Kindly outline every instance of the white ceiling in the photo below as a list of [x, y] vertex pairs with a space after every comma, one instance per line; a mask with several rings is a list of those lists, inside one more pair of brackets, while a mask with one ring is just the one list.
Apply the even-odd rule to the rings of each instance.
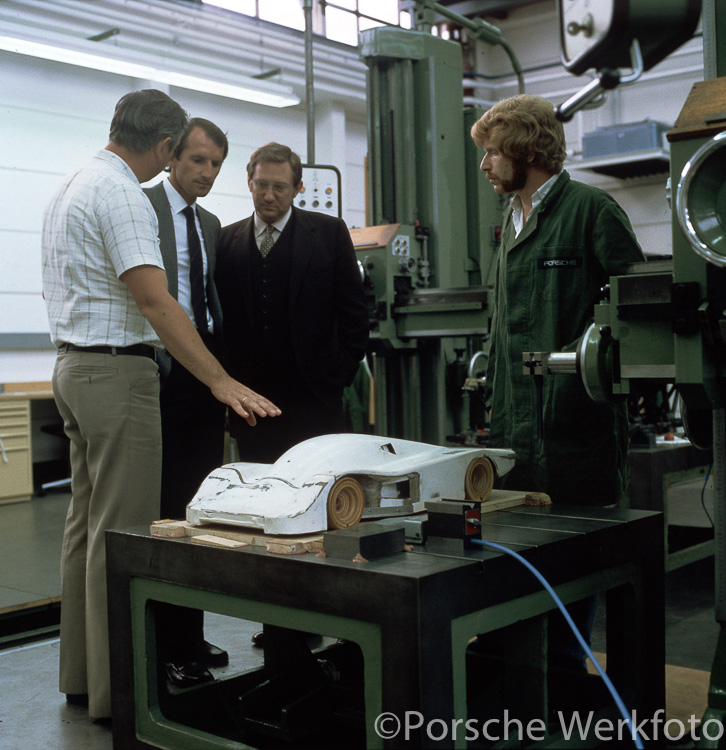
[[[279, 69], [269, 80], [292, 86], [305, 106], [305, 78], [304, 33], [213, 7], [158, 0], [4, 0], [0, 4], [0, 34], [24, 36], [42, 42], [44, 32], [85, 40], [107, 35], [96, 43], [104, 48], [115, 47], [156, 57], [161, 55], [172, 66], [207, 77], [213, 77], [216, 69], [226, 76], [260, 76]], [[314, 91], [316, 102], [339, 99], [363, 113], [365, 105], [365, 65], [358, 57], [356, 49], [315, 36], [313, 50]]]

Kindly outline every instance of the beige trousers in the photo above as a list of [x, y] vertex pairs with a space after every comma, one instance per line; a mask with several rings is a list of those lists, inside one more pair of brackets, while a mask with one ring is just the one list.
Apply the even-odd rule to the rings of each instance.
[[62, 588], [60, 649], [60, 691], [67, 694], [89, 694], [89, 716], [96, 718], [111, 717], [111, 703], [104, 530], [140, 525], [147, 526], [159, 517], [161, 466], [161, 439], [158, 368], [153, 359], [137, 356], [102, 354], [72, 351], [58, 354], [53, 379], [53, 391], [71, 447], [72, 497], [65, 524], [61, 566]]

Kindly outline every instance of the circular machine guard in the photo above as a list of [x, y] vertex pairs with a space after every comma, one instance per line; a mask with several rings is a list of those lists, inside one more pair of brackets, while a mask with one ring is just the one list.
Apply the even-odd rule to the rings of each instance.
[[680, 227], [692, 248], [699, 256], [718, 266], [726, 266], [726, 131], [718, 134], [699, 149], [684, 166], [677, 186], [676, 212]]

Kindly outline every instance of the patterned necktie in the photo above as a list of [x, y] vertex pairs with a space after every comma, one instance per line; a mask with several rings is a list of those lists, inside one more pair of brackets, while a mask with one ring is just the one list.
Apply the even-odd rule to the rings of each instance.
[[267, 257], [275, 242], [274, 235], [274, 227], [271, 225], [267, 225], [264, 236], [260, 245], [259, 249], [261, 254], [263, 258]]
[[200, 334], [208, 333], [202, 251], [201, 243], [197, 230], [194, 215], [194, 210], [190, 205], [183, 209], [187, 224], [187, 235], [190, 265], [191, 302], [196, 327]]

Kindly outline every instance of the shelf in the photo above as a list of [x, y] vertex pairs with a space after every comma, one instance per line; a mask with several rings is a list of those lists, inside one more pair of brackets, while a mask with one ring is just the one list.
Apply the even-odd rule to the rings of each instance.
[[646, 150], [585, 159], [570, 159], [565, 165], [568, 169], [587, 170], [593, 172], [623, 179], [628, 178], [664, 174], [669, 173], [670, 155], [668, 150], [661, 148], [655, 148]]

